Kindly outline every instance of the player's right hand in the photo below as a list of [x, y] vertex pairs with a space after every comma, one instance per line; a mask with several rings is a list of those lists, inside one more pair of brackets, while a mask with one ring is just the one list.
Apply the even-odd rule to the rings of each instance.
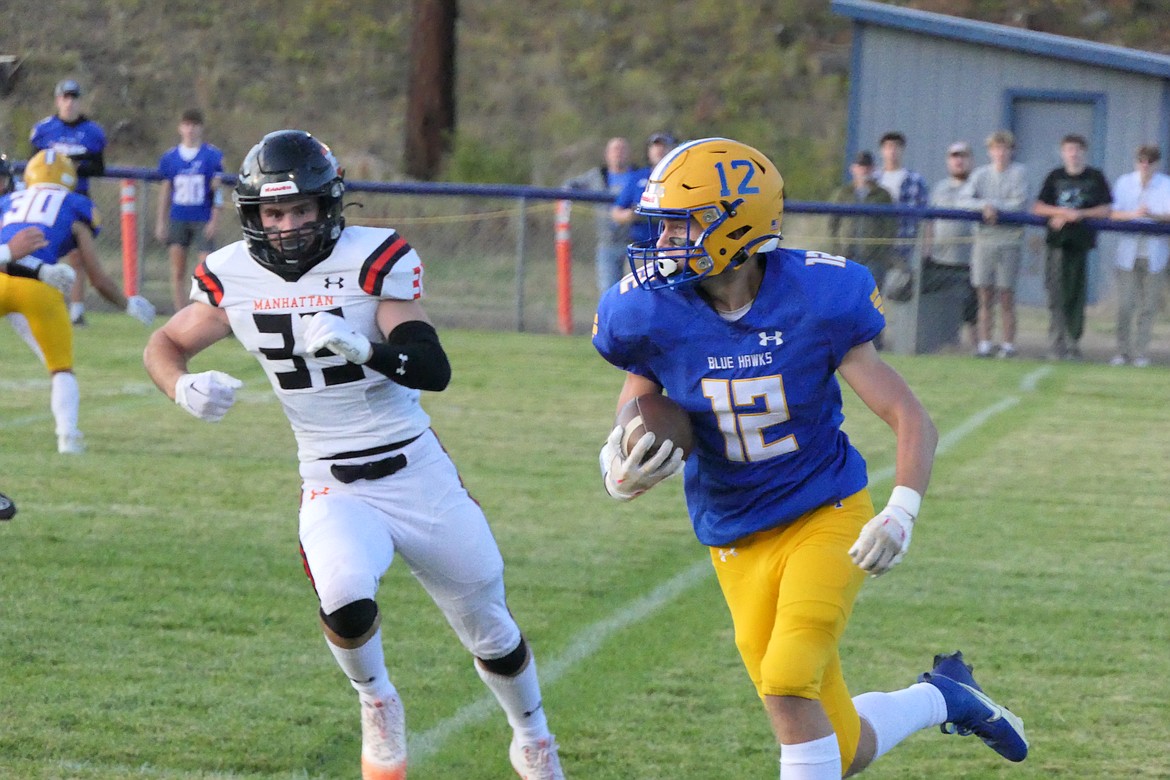
[[125, 311], [128, 315], [149, 326], [152, 322], [156, 313], [156, 309], [150, 301], [139, 295], [133, 295], [128, 297]]
[[76, 278], [76, 273], [72, 267], [65, 263], [43, 263], [36, 269], [37, 279], [58, 290], [64, 295], [69, 295]]
[[667, 438], [652, 456], [646, 459], [646, 455], [655, 444], [655, 434], [648, 432], [643, 435], [631, 450], [628, 457], [622, 457], [620, 444], [623, 433], [622, 425], [614, 427], [601, 451], [600, 460], [605, 488], [611, 496], [620, 500], [629, 500], [641, 494], [663, 480], [682, 471], [684, 466], [682, 448], [674, 446]]
[[199, 419], [211, 422], [216, 422], [222, 419], [235, 401], [235, 391], [243, 385], [242, 381], [223, 372], [214, 370], [195, 374], [183, 374], [175, 385], [175, 400], [177, 404]]

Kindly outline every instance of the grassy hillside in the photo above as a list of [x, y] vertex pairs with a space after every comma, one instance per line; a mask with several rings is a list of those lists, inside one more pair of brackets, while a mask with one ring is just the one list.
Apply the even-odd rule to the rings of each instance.
[[[713, 0], [679, 0], [665, 16], [657, 5], [617, 0], [581, 0], [574, 2], [482, 0], [462, 3], [458, 32], [458, 129], [446, 178], [550, 185], [594, 162], [606, 137], [624, 133], [638, 142], [652, 131], [667, 127], [681, 136], [727, 134], [748, 140], [778, 159], [795, 198], [824, 196], [841, 163], [850, 25], [830, 12], [827, 0], [749, 0], [731, 5]], [[409, 0], [258, 0], [244, 4], [218, 0], [101, 0], [43, 0], [34, 13], [8, 14], [0, 28], [0, 52], [25, 58], [10, 95], [0, 99], [0, 148], [22, 158], [30, 124], [52, 111], [52, 85], [63, 76], [77, 76], [90, 91], [83, 104], [110, 131], [109, 163], [147, 165], [176, 140], [176, 116], [185, 106], [198, 105], [209, 115], [209, 139], [225, 148], [231, 168], [262, 133], [292, 125], [314, 131], [337, 148], [354, 178], [397, 178], [400, 170], [411, 14]], [[1156, 28], [1151, 0], [922, 0], [898, 4], [1156, 50], [1167, 50], [1167, 33]]]

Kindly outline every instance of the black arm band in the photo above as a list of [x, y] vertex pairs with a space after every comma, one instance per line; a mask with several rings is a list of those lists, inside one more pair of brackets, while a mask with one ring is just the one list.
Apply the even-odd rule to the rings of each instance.
[[433, 325], [419, 320], [411, 320], [398, 325], [388, 334], [386, 342], [373, 343], [371, 357], [366, 366], [383, 374], [399, 384], [409, 388], [432, 391], [441, 391], [448, 385], [451, 373], [450, 365]]
[[89, 152], [81, 154], [70, 156], [77, 169], [77, 176], [85, 178], [94, 177], [103, 175], [105, 171], [104, 152]]
[[37, 269], [19, 261], [10, 261], [6, 264], [0, 264], [0, 269], [9, 275], [15, 277], [34, 279], [38, 279]]

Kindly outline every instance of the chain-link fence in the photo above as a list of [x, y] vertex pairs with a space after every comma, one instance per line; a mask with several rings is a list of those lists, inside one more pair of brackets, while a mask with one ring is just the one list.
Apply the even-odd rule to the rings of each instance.
[[[443, 326], [535, 332], [564, 331], [565, 318], [556, 252], [557, 195], [564, 192], [536, 188], [445, 185], [392, 185], [355, 182], [347, 193], [347, 223], [394, 227], [417, 249], [425, 265], [426, 309]], [[922, 275], [921, 245], [916, 241], [906, 250], [913, 281], [909, 300], [892, 302], [886, 307], [890, 323], [888, 349], [910, 353], [933, 351], [951, 346], [959, 348], [962, 300], [958, 290], [933, 288], [929, 273]], [[569, 300], [571, 333], [588, 334], [598, 297], [594, 269], [596, 233], [593, 209], [599, 196], [575, 193], [571, 223], [571, 279]], [[170, 313], [169, 267], [165, 248], [153, 238], [160, 186], [144, 171], [135, 183], [140, 290], [165, 314]], [[784, 220], [785, 246], [836, 252], [838, 247], [828, 228], [832, 214], [864, 213], [866, 207], [790, 202]], [[97, 244], [104, 266], [115, 276], [122, 263], [121, 179], [107, 177], [91, 181], [91, 194], [104, 220]], [[1113, 333], [1115, 313], [1108, 285], [1112, 238], [1106, 232], [1092, 272], [1096, 282], [1089, 309], [1087, 329], [1107, 339]], [[1021, 293], [1040, 288], [1043, 263], [1042, 228], [1031, 225], [1025, 246]], [[1021, 342], [1031, 337], [1043, 344], [1043, 301], [1030, 294], [1021, 294], [1021, 324], [1037, 332], [1021, 334]], [[239, 239], [241, 233], [227, 191], [215, 245], [222, 246]], [[862, 239], [861, 244], [897, 244], [897, 239]], [[1165, 312], [1157, 322], [1157, 332], [1170, 331]], [[87, 306], [107, 306], [90, 290]], [[960, 212], [927, 210], [929, 216], [956, 215]], [[121, 175], [132, 169], [114, 169]]]

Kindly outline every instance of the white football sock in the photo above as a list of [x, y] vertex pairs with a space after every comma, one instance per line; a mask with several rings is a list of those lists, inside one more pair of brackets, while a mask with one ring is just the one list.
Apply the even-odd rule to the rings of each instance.
[[550, 735], [545, 713], [543, 709], [541, 695], [534, 656], [530, 652], [522, 672], [512, 677], [497, 674], [483, 669], [478, 659], [474, 663], [477, 673], [499, 702], [518, 740], [522, 743], [530, 743]]
[[380, 627], [364, 644], [356, 648], [340, 648], [326, 638], [326, 643], [338, 664], [360, 696], [366, 700], [384, 700], [396, 694], [396, 690], [389, 678], [385, 662]]
[[853, 698], [854, 704], [860, 716], [868, 722], [874, 731], [876, 743], [874, 759], [878, 758], [914, 732], [944, 723], [946, 719], [946, 702], [938, 688], [927, 683], [917, 683], [905, 689], [892, 692], [867, 692]]
[[78, 430], [79, 402], [79, 388], [74, 373], [62, 371], [53, 374], [51, 380], [51, 408], [55, 421], [55, 433], [59, 436], [76, 434]]
[[790, 744], [780, 744], [780, 780], [839, 780], [842, 776], [842, 761], [836, 735], [831, 735], [804, 743]]
[[84, 314], [85, 310], [85, 304], [80, 302], [70, 302], [69, 307], [69, 313], [71, 321], [74, 321]]

